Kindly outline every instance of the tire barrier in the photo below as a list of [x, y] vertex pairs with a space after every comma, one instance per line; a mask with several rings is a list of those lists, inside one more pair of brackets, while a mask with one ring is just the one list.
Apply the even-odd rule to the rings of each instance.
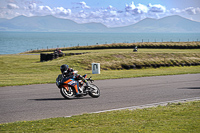
[[40, 62], [48, 61], [51, 60], [59, 58], [57, 57], [62, 57], [66, 55], [63, 53], [59, 54], [51, 53], [50, 54], [44, 53], [40, 53]]
[[51, 54], [44, 53], [40, 53], [40, 62], [48, 61], [51, 60], [56, 59], [60, 57], [67, 56], [75, 55], [79, 55], [88, 53], [89, 52], [86, 52], [82, 53], [66, 53], [68, 54], [63, 53], [57, 54], [59, 53], [49, 53]]
[[79, 55], [88, 53], [89, 52], [86, 52], [82, 53], [68, 53], [65, 55], [69, 56], [74, 55]]

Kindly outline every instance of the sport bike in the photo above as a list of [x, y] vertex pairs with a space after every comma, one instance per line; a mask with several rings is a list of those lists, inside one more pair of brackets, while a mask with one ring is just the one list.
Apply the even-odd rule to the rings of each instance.
[[85, 96], [89, 94], [90, 96], [94, 98], [98, 98], [100, 95], [100, 91], [98, 87], [96, 85], [92, 84], [95, 81], [90, 78], [86, 78], [87, 76], [86, 74], [84, 75], [83, 76], [84, 79], [88, 81], [88, 86], [82, 81], [84, 80], [76, 80], [75, 77], [77, 75], [77, 71], [74, 72], [73, 73], [73, 77], [69, 78], [67, 77], [63, 77], [63, 75], [62, 74], [58, 75], [57, 79], [56, 80], [56, 84], [59, 89], [62, 96], [67, 99], [71, 99], [77, 97]]

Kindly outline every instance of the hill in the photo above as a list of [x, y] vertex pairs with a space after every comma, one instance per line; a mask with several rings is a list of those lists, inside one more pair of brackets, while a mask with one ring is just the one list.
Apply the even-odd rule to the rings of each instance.
[[171, 16], [165, 17], [161, 19], [156, 20], [158, 19], [147, 18], [135, 24], [129, 26], [121, 27], [120, 27], [116, 29], [112, 29], [114, 30], [124, 32], [148, 32], [153, 33], [151, 32], [170, 33], [200, 33], [200, 22], [191, 21], [191, 20], [175, 15], [176, 16]]
[[0, 19], [0, 31], [23, 31], [50, 32], [121, 32], [134, 33], [155, 32], [162, 33], [160, 32], [167, 33], [200, 33], [200, 22], [196, 22], [176, 15], [172, 16], [165, 17], [160, 19], [156, 19], [148, 18], [142, 20], [135, 24], [127, 26], [121, 27], [109, 28], [104, 25], [100, 23], [91, 23], [79, 24], [71, 20], [58, 18], [48, 15], [50, 16], [38, 16], [33, 17], [19, 16], [12, 19]]
[[0, 30], [3, 29], [5, 30], [3, 31], [26, 31], [51, 32], [90, 32], [94, 31], [94, 28], [97, 32], [101, 32], [108, 28], [107, 27], [100, 23], [93, 23], [83, 24], [79, 24], [71, 20], [57, 18], [53, 16], [48, 15], [50, 16], [31, 17], [19, 16], [9, 20], [3, 21], [2, 19], [2, 23], [0, 20]]

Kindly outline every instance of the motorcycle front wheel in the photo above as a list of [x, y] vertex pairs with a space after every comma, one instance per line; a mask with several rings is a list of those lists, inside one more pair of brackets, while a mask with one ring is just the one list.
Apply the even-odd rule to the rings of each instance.
[[69, 91], [66, 90], [66, 88], [62, 87], [60, 90], [61, 95], [65, 98], [67, 99], [71, 99], [75, 97], [75, 91], [71, 88], [73, 87], [68, 86], [70, 87], [68, 87]]
[[89, 95], [94, 98], [98, 98], [100, 96], [100, 92], [99, 88], [95, 85], [94, 84], [90, 84], [90, 88]]

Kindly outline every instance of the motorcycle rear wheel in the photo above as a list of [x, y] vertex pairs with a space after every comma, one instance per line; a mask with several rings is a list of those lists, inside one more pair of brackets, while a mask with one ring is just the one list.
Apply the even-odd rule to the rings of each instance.
[[70, 87], [68, 87], [69, 91], [66, 90], [66, 88], [62, 87], [60, 90], [61, 95], [65, 98], [67, 99], [71, 99], [75, 97], [75, 91], [71, 88], [73, 87], [68, 86]]
[[90, 84], [90, 88], [89, 95], [93, 98], [98, 98], [100, 96], [100, 92], [99, 88], [95, 85], [94, 84]]

